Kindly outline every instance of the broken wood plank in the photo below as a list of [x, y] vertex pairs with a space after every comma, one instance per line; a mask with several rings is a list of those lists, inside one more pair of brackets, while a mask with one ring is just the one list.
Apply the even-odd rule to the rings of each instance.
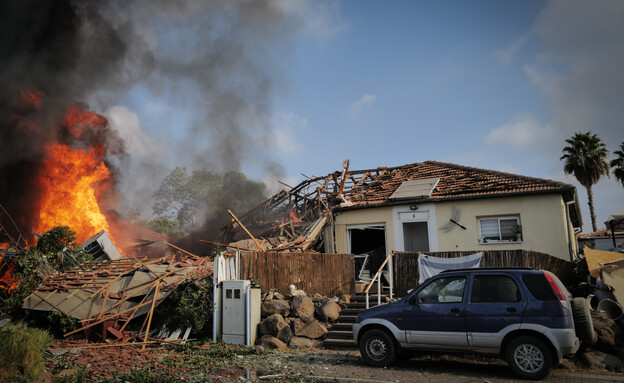
[[[154, 295], [154, 299], [152, 300], [152, 304], [149, 313], [149, 318], [145, 334], [144, 342], [147, 342], [148, 338], [149, 331], [151, 324], [152, 319], [156, 301], [160, 287], [160, 281], [158, 281], [156, 285], [156, 289]], [[146, 344], [144, 344], [142, 348], [144, 350], [146, 346]]]
[[232, 217], [241, 227], [250, 237], [254, 242], [256, 245], [259, 251], [264, 251], [264, 250], [260, 244], [256, 239], [247, 229], [233, 213], [228, 208], [228, 212]]
[[201, 258], [200, 257], [189, 252], [174, 245], [168, 242], [164, 241], [164, 243], [171, 247], [172, 247], [180, 251], [184, 252], [184, 253], [193, 257], [197, 259], [197, 258]]

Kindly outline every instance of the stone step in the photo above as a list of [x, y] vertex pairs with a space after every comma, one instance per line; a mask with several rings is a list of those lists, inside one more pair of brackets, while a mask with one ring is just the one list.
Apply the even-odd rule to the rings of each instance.
[[332, 349], [336, 349], [338, 348], [342, 349], [346, 348], [355, 349], [357, 348], [356, 344], [351, 338], [350, 340], [346, 339], [326, 339], [323, 343], [323, 347]]
[[332, 331], [328, 332], [327, 335], [326, 339], [353, 339], [353, 332], [351, 331], [334, 331], [332, 328]]

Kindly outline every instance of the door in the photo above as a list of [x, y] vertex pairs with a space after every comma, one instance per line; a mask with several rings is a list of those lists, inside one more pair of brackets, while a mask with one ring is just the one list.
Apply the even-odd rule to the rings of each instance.
[[[386, 249], [386, 233], [384, 225], [366, 225], [362, 226], [354, 226], [348, 227], [349, 246], [348, 251], [353, 254], [362, 256], [356, 258], [355, 266], [356, 268], [355, 272], [359, 279], [370, 280], [377, 271], [387, 256]], [[382, 281], [386, 286], [388, 283], [382, 273]], [[363, 263], [364, 259], [366, 259], [366, 263]]]
[[403, 226], [404, 250], [408, 252], [425, 252], [430, 251], [428, 228], [427, 222], [405, 222]]
[[462, 276], [440, 277], [431, 281], [416, 293], [405, 307], [403, 322], [403, 327], [406, 331], [407, 342], [417, 348], [436, 349], [454, 349], [459, 350], [466, 349], [468, 345], [466, 333], [465, 301], [466, 289], [466, 277]]
[[500, 332], [508, 326], [521, 323], [525, 307], [526, 301], [523, 297], [518, 285], [512, 276], [508, 275], [490, 274], [486, 275], [474, 274], [469, 302], [466, 307], [466, 327], [469, 344], [473, 347], [498, 348], [502, 339]]

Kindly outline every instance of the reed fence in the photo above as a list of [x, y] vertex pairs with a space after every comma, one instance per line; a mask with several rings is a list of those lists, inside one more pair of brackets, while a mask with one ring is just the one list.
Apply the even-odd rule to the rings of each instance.
[[240, 263], [240, 278], [253, 280], [261, 285], [262, 290], [276, 289], [281, 292], [288, 292], [289, 285], [293, 285], [309, 294], [333, 295], [340, 291], [351, 292], [355, 290], [355, 269], [353, 254], [302, 253], [292, 252], [246, 252], [241, 254]]
[[[529, 267], [551, 271], [556, 275], [565, 283], [572, 280], [575, 274], [576, 264], [547, 254], [533, 251], [521, 250], [495, 250], [491, 251], [482, 251], [483, 257], [480, 265], [482, 268], [503, 267]], [[418, 257], [420, 253], [404, 252], [395, 252], [392, 258], [393, 262], [393, 276], [394, 292], [396, 296], [400, 297], [405, 295], [408, 290], [412, 289], [418, 285], [419, 278]], [[454, 258], [468, 255], [476, 253], [476, 251], [459, 251], [455, 252], [427, 252], [428, 255], [444, 258]]]

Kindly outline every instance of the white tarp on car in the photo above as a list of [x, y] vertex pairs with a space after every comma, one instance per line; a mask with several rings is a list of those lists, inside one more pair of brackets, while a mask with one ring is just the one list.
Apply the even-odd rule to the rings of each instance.
[[452, 258], [444, 258], [432, 256], [425, 254], [420, 254], [418, 258], [419, 272], [420, 276], [419, 283], [423, 282], [428, 278], [438, 274], [445, 270], [454, 269], [475, 268], [479, 268], [483, 255], [482, 251], [471, 255]]

